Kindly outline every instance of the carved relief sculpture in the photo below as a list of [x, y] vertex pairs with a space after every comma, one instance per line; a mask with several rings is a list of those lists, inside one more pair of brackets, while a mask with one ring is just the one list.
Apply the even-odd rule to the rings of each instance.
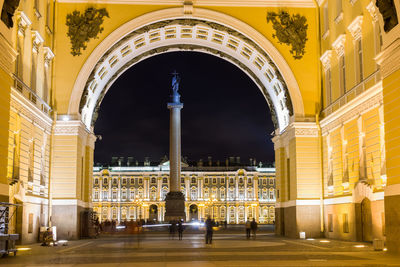
[[308, 27], [307, 20], [305, 17], [298, 14], [292, 15], [284, 11], [278, 13], [274, 12], [268, 12], [267, 17], [267, 22], [272, 22], [275, 33], [273, 37], [278, 39], [280, 44], [284, 43], [285, 44], [291, 47], [290, 53], [293, 55], [294, 59], [301, 59], [305, 53], [305, 45], [307, 41], [307, 31]]
[[396, 8], [393, 0], [377, 0], [376, 2], [376, 6], [377, 6], [383, 18], [384, 24], [384, 30], [386, 33], [390, 31], [392, 29], [398, 24], [398, 20], [396, 10]]
[[75, 11], [67, 15], [66, 22], [67, 27], [68, 25], [68, 32], [67, 34], [70, 39], [72, 47], [71, 48], [71, 55], [76, 56], [81, 55], [81, 49], [85, 50], [90, 39], [94, 39], [98, 38], [98, 34], [102, 32], [104, 29], [102, 25], [104, 21], [104, 17], [109, 17], [108, 11], [104, 8], [98, 9], [92, 7], [87, 9], [83, 15], [79, 11]]

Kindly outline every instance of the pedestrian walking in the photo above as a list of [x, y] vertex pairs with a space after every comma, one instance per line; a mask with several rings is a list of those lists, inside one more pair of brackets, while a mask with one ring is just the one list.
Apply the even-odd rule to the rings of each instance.
[[246, 236], [247, 239], [250, 239], [251, 223], [249, 219], [248, 219], [245, 224]]
[[170, 233], [170, 239], [174, 239], [175, 234], [176, 230], [176, 222], [173, 220], [174, 221], [170, 221], [170, 225], [169, 229]]
[[251, 230], [254, 241], [256, 238], [256, 233], [258, 225], [254, 218], [253, 219], [251, 223]]
[[213, 230], [214, 223], [211, 219], [209, 215], [205, 223], [206, 229], [206, 244], [212, 244]]
[[182, 240], [183, 236], [184, 227], [181, 219], [178, 223], [178, 227], [176, 228], [178, 228], [178, 232], [179, 240]]

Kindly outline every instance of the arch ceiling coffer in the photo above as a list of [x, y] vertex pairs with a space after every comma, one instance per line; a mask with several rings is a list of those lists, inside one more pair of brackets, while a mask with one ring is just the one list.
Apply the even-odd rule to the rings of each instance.
[[138, 62], [153, 55], [159, 54], [171, 51], [199, 51], [215, 55], [231, 62], [248, 74], [261, 90], [270, 108], [276, 128], [282, 130], [286, 128], [289, 122], [289, 117], [293, 115], [293, 107], [287, 86], [277, 67], [266, 52], [251, 39], [231, 28], [218, 23], [197, 19], [172, 19], [155, 22], [142, 27], [133, 31], [114, 44], [101, 58], [93, 69], [87, 81], [81, 97], [79, 108], [82, 120], [89, 130], [93, 126], [97, 116], [97, 111], [105, 94], [112, 84], [124, 71]]

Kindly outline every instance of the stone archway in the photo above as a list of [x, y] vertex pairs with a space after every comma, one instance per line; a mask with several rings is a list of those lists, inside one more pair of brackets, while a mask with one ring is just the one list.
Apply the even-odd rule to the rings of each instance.
[[91, 54], [81, 70], [75, 83], [69, 105], [68, 115], [79, 115], [88, 130], [93, 130], [93, 125], [96, 118], [96, 112], [105, 94], [115, 80], [127, 69], [137, 63], [151, 56], [172, 51], [198, 51], [215, 55], [233, 63], [241, 69], [258, 85], [270, 107], [276, 128], [282, 131], [288, 126], [291, 115], [304, 116], [304, 108], [298, 85], [293, 74], [281, 55], [268, 40], [252, 28], [236, 19], [217, 12], [204, 9], [196, 9], [195, 15], [183, 16], [180, 8], [172, 8], [146, 14], [123, 25], [107, 37]]
[[153, 204], [149, 206], [149, 220], [150, 222], [157, 221], [158, 219], [158, 206], [154, 204]]

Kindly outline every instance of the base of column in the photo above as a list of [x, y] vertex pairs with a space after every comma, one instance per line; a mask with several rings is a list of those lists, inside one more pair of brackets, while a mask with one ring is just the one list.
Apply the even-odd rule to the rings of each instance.
[[400, 208], [399, 210], [400, 195], [393, 195], [391, 196], [385, 196], [384, 200], [385, 210], [385, 217], [386, 243], [389, 253], [398, 254], [400, 253], [400, 233], [399, 229], [400, 221]]
[[164, 219], [164, 221], [179, 220], [183, 219], [183, 221], [186, 217], [185, 214], [185, 198], [182, 192], [169, 192], [166, 196], [165, 202], [166, 211]]
[[276, 208], [275, 211], [276, 218], [275, 219], [275, 232], [277, 235], [286, 236], [292, 238], [299, 238], [299, 232], [306, 232], [306, 237], [315, 238], [323, 236], [320, 230], [320, 210], [319, 206], [313, 205], [300, 205], [298, 206], [284, 207]]

